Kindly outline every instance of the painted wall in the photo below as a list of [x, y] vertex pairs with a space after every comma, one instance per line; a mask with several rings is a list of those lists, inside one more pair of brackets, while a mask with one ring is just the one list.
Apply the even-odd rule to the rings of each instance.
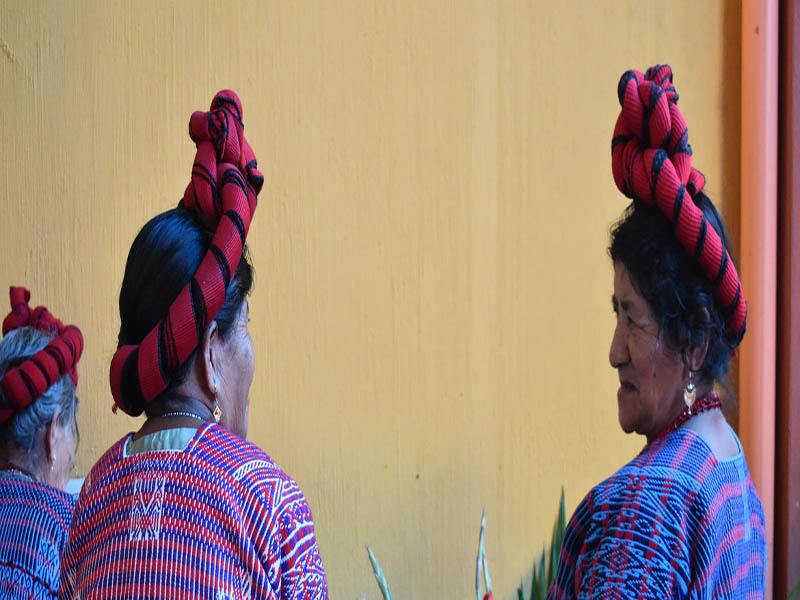
[[187, 135], [188, 117], [222, 87], [235, 88], [244, 101], [246, 131], [267, 180], [249, 237], [257, 278], [250, 306], [257, 367], [252, 396], [250, 436], [300, 481], [314, 511], [333, 598], [378, 598], [363, 546], [368, 542], [378, 555], [397, 598], [471, 598], [479, 517], [487, 507], [488, 551], [498, 598], [509, 598], [548, 536], [562, 483], [570, 511], [589, 488], [632, 456], [643, 442], [620, 432], [616, 421], [615, 376], [606, 359], [614, 319], [610, 309], [611, 267], [605, 253], [608, 228], [626, 204], [610, 178], [610, 136], [617, 113], [616, 82], [625, 68], [671, 62], [698, 165], [708, 177], [710, 194], [721, 204], [738, 205], [739, 4], [718, 1], [627, 2], [238, 2], [35, 2], [4, 0], [0, 6], [0, 207], [0, 286], [26, 283], [35, 299], [84, 329], [86, 344], [79, 385], [81, 442], [74, 476], [82, 476], [109, 445], [139, 423], [112, 413], [107, 371], [118, 328], [116, 301], [129, 244], [146, 219], [176, 204], [188, 180], [194, 149]]

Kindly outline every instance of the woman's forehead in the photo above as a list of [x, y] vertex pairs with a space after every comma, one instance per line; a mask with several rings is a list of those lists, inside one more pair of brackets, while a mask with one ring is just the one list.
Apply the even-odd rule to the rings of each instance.
[[630, 310], [633, 308], [647, 308], [647, 303], [635, 286], [628, 270], [621, 262], [614, 262], [614, 292], [612, 298], [612, 302], [616, 304], [624, 310]]

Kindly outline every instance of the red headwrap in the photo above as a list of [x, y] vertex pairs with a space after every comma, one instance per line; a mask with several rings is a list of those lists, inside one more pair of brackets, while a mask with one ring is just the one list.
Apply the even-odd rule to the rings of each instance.
[[2, 326], [3, 336], [15, 329], [23, 327], [31, 327], [56, 336], [41, 350], [20, 365], [7, 371], [2, 379], [2, 390], [12, 406], [0, 408], [0, 423], [5, 423], [17, 412], [24, 409], [64, 375], [69, 374], [74, 384], [77, 384], [78, 375], [76, 367], [83, 350], [83, 338], [79, 329], [72, 325], [65, 325], [57, 319], [44, 307], [40, 306], [32, 310], [29, 306], [30, 294], [26, 288], [11, 286], [10, 295], [12, 311], [4, 320]]
[[632, 69], [623, 74], [618, 85], [618, 97], [622, 108], [614, 130], [612, 142], [612, 171], [617, 186], [627, 197], [658, 206], [663, 213], [673, 224], [677, 240], [698, 263], [713, 287], [713, 292], [725, 315], [728, 331], [736, 346], [744, 336], [747, 308], [736, 269], [721, 239], [713, 227], [709, 225], [702, 211], [692, 198], [704, 188], [705, 176], [691, 166], [692, 151], [688, 141], [687, 125], [677, 105], [678, 95], [672, 83], [672, 71], [668, 65], [658, 65], [648, 69], [645, 75]]
[[[181, 203], [184, 208], [195, 211], [198, 217], [207, 228], [215, 231], [210, 247], [194, 275], [171, 305], [166, 316], [148, 333], [140, 344], [121, 346], [113, 356], [110, 372], [110, 382], [115, 404], [128, 414], [140, 414], [143, 405], [152, 401], [168, 387], [165, 373], [173, 371], [185, 362], [198, 345], [206, 328], [224, 304], [228, 285], [240, 261], [249, 227], [263, 182], [255, 157], [243, 134], [242, 105], [234, 91], [222, 90], [213, 98], [210, 112], [195, 112], [190, 118], [189, 133], [197, 148], [191, 179]], [[131, 385], [122, 386], [123, 376]]]

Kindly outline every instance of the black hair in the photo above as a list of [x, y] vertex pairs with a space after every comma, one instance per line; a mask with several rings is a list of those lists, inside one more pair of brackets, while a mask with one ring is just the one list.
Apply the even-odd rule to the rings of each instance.
[[[167, 314], [170, 306], [193, 276], [210, 246], [214, 233], [204, 228], [194, 213], [181, 207], [157, 215], [144, 226], [132, 244], [127, 261], [119, 299], [121, 325], [117, 345], [140, 344], [144, 338]], [[215, 318], [221, 336], [225, 340], [235, 323], [243, 302], [251, 290], [253, 281], [252, 269], [246, 245], [241, 258], [227, 288], [225, 301]], [[184, 399], [176, 390], [187, 378], [196, 354], [196, 349], [187, 360], [172, 372], [166, 374], [168, 382], [167, 389], [146, 406], [133, 407], [131, 414], [135, 416], [146, 410], [147, 415], [163, 413], [165, 407], [183, 403]]]
[[[41, 429], [51, 422], [59, 410], [58, 423], [63, 426], [72, 423], [77, 435], [76, 412], [78, 400], [70, 375], [66, 373], [23, 410], [18, 411], [7, 421], [0, 426], [0, 457], [7, 459], [12, 446], [37, 455], [41, 453], [41, 448], [36, 447], [37, 435]], [[54, 338], [53, 334], [44, 332], [31, 327], [21, 327], [8, 332], [0, 342], [0, 378], [32, 357]], [[12, 404], [0, 387], [0, 406], [8, 407]]]
[[[726, 327], [725, 314], [713, 294], [712, 284], [704, 274], [700, 266], [677, 241], [674, 234], [674, 226], [657, 207], [634, 200], [611, 230], [609, 253], [612, 261], [622, 263], [630, 274], [634, 287], [643, 297], [659, 323], [667, 346], [676, 351], [683, 352], [691, 345], [699, 345], [708, 339], [708, 351], [699, 372], [701, 378], [713, 381], [721, 381], [727, 372], [731, 354], [741, 339], [732, 339]], [[719, 214], [709, 198], [701, 192], [695, 195], [694, 201], [721, 239], [726, 250], [730, 253], [725, 227]]]

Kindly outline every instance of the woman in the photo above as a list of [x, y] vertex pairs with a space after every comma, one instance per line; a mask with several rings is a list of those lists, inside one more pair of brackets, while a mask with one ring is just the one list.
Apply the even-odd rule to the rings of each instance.
[[573, 514], [565, 535], [558, 571], [549, 598], [751, 598], [764, 597], [766, 551], [764, 514], [737, 437], [724, 418], [713, 386], [725, 376], [729, 363], [745, 332], [746, 305], [728, 247], [724, 225], [710, 200], [703, 193], [704, 177], [691, 167], [691, 150], [669, 66], [655, 66], [643, 74], [629, 70], [619, 83], [621, 110], [612, 141], [614, 179], [622, 192], [634, 200], [611, 232], [610, 254], [614, 268], [613, 306], [617, 323], [608, 358], [619, 374], [618, 413], [622, 430], [646, 435], [647, 445], [635, 459], [591, 490]]
[[253, 280], [244, 242], [263, 180], [243, 133], [241, 104], [235, 93], [224, 90], [215, 96], [209, 113], [195, 112], [190, 121], [190, 135], [198, 146], [191, 181], [178, 208], [157, 216], [145, 225], [131, 246], [121, 290], [119, 348], [111, 364], [111, 387], [116, 406], [132, 416], [147, 414], [143, 426], [111, 447], [90, 471], [79, 498], [64, 561], [61, 598], [159, 597], [164, 598], [327, 598], [326, 577], [315, 538], [311, 511], [298, 485], [259, 448], [246, 441], [250, 390], [254, 371], [253, 345], [248, 330], [248, 296]]
[[41, 306], [31, 310], [28, 304], [30, 297], [28, 290], [13, 286], [10, 291], [12, 311], [3, 322], [3, 338], [0, 342], [0, 513], [0, 598], [56, 598], [59, 587], [61, 557], [67, 538], [75, 502], [64, 490], [74, 463], [77, 397], [75, 391], [77, 380], [76, 367], [84, 346], [81, 333], [75, 326], [65, 326]]

